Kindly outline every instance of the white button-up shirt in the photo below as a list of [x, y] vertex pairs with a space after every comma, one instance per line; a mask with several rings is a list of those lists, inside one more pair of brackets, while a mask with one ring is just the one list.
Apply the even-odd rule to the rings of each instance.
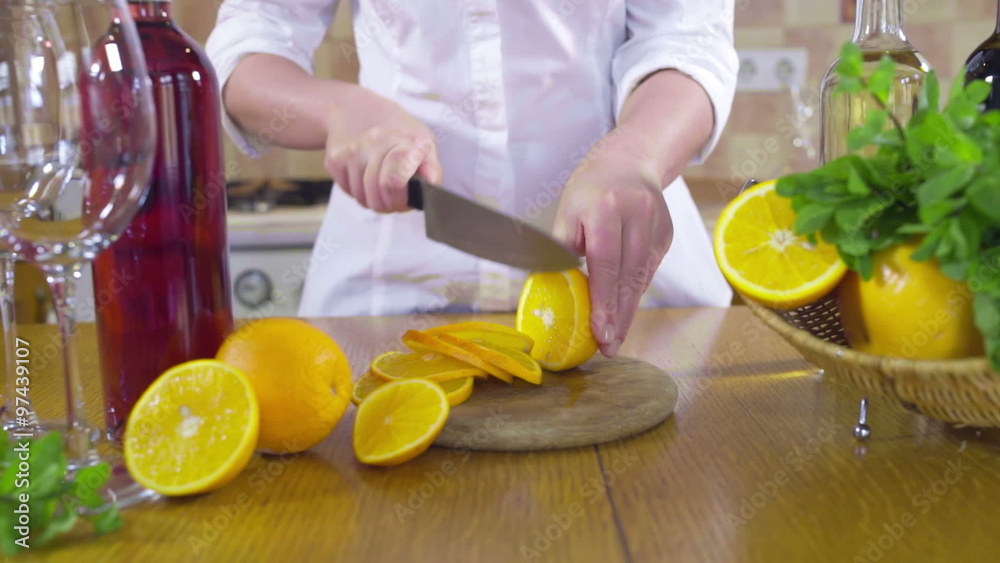
[[[427, 124], [436, 136], [447, 189], [497, 208], [524, 221], [550, 228], [563, 186], [579, 162], [613, 127], [628, 95], [642, 78], [659, 69], [676, 69], [692, 77], [705, 89], [715, 109], [715, 130], [698, 159], [711, 152], [729, 116], [739, 63], [732, 42], [734, 0], [353, 0], [353, 22], [362, 86], [394, 101]], [[405, 314], [420, 311], [514, 311], [526, 272], [468, 255], [425, 237], [422, 213], [379, 214], [363, 208], [341, 190], [335, 189], [314, 250], [300, 307], [301, 316], [376, 315]], [[338, 0], [225, 0], [206, 48], [223, 85], [244, 55], [266, 53], [284, 57], [313, 72], [313, 54], [332, 22]], [[676, 229], [673, 242], [643, 301], [643, 307], [728, 305], [733, 294], [716, 266], [708, 233], [682, 178], [663, 190]], [[263, 150], [260, 141], [240, 129], [226, 116], [225, 127], [243, 150], [253, 155]]]

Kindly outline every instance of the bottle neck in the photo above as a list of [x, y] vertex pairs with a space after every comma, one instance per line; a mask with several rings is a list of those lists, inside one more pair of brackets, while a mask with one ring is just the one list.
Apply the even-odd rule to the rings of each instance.
[[137, 22], [166, 22], [172, 20], [172, 4], [170, 0], [129, 0], [129, 5], [132, 17]]
[[997, 24], [995, 32], [996, 35], [1000, 36], [1000, 0], [998, 0], [997, 19]]
[[856, 27], [853, 42], [859, 45], [862, 49], [881, 50], [913, 50], [911, 45], [904, 34], [899, 0], [858, 0]]

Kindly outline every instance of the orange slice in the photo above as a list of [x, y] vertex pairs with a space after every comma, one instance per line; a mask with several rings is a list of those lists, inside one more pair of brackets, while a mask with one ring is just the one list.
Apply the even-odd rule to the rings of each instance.
[[478, 343], [460, 338], [454, 335], [445, 333], [437, 337], [443, 341], [477, 356], [486, 362], [514, 376], [540, 386], [542, 379], [542, 370], [539, 364], [525, 353], [514, 349], [495, 349], [484, 346]]
[[356, 456], [362, 463], [384, 466], [399, 465], [416, 457], [429, 448], [443, 429], [449, 414], [450, 407], [445, 393], [438, 384], [422, 379], [403, 379], [386, 384], [373, 391], [358, 407], [355, 420], [353, 443]]
[[523, 288], [516, 316], [516, 328], [535, 340], [530, 356], [544, 368], [551, 371], [561, 371], [576, 367], [590, 359], [599, 348], [590, 328], [590, 295], [587, 276], [577, 268], [563, 272], [534, 273], [528, 277]]
[[240, 370], [215, 360], [197, 360], [175, 366], [159, 376], [140, 398], [129, 416], [124, 437], [124, 452], [127, 469], [137, 482], [152, 490], [168, 496], [191, 495], [215, 490], [230, 482], [239, 474], [252, 458], [257, 442], [260, 422], [258, 401], [247, 378]]
[[405, 345], [415, 352], [420, 353], [437, 352], [462, 361], [479, 369], [507, 383], [511, 383], [513, 379], [511, 374], [487, 362], [478, 356], [463, 349], [443, 341], [439, 337], [433, 336], [417, 330], [409, 330], [403, 335], [402, 340]]
[[[442, 389], [445, 393], [450, 406], [457, 406], [463, 403], [471, 396], [474, 386], [474, 378], [469, 377], [455, 379], [440, 383]], [[369, 371], [364, 374], [354, 385], [351, 401], [358, 406], [369, 395], [377, 389], [390, 383], [375, 376]]]
[[448, 334], [484, 345], [491, 348], [504, 348], [517, 350], [529, 354], [535, 342], [531, 337], [515, 329], [494, 323], [480, 322], [473, 321], [440, 326], [425, 330], [426, 334], [437, 336]]
[[743, 192], [727, 205], [717, 223], [714, 236], [715, 254], [722, 273], [737, 291], [767, 306], [780, 309], [793, 309], [817, 301], [834, 289], [848, 271], [834, 246], [821, 242], [814, 246], [805, 238], [794, 233], [795, 213], [789, 200], [777, 194], [775, 180], [757, 185]]
[[432, 350], [414, 353], [388, 352], [379, 356], [371, 362], [370, 370], [374, 376], [385, 381], [414, 378], [420, 378], [441, 383], [447, 381], [469, 377], [478, 377], [485, 378], [487, 374], [483, 370], [450, 356]]

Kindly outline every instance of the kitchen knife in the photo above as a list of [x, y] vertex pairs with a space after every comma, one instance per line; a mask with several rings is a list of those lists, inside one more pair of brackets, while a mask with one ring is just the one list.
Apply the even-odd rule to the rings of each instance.
[[548, 234], [525, 222], [459, 196], [429, 182], [420, 176], [415, 176], [408, 182], [408, 206], [424, 212], [426, 233], [429, 238], [476, 256], [518, 268], [533, 271], [561, 271], [579, 266], [579, 257]]

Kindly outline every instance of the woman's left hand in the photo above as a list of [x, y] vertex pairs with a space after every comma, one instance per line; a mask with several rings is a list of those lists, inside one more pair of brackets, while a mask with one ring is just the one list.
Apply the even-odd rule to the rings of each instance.
[[601, 352], [608, 357], [616, 355], [630, 327], [643, 296], [672, 241], [673, 227], [669, 211], [664, 200], [658, 175], [645, 163], [624, 151], [598, 144], [578, 166], [566, 184], [555, 221], [554, 235], [586, 257], [591, 298], [591, 328], [600, 345]]

